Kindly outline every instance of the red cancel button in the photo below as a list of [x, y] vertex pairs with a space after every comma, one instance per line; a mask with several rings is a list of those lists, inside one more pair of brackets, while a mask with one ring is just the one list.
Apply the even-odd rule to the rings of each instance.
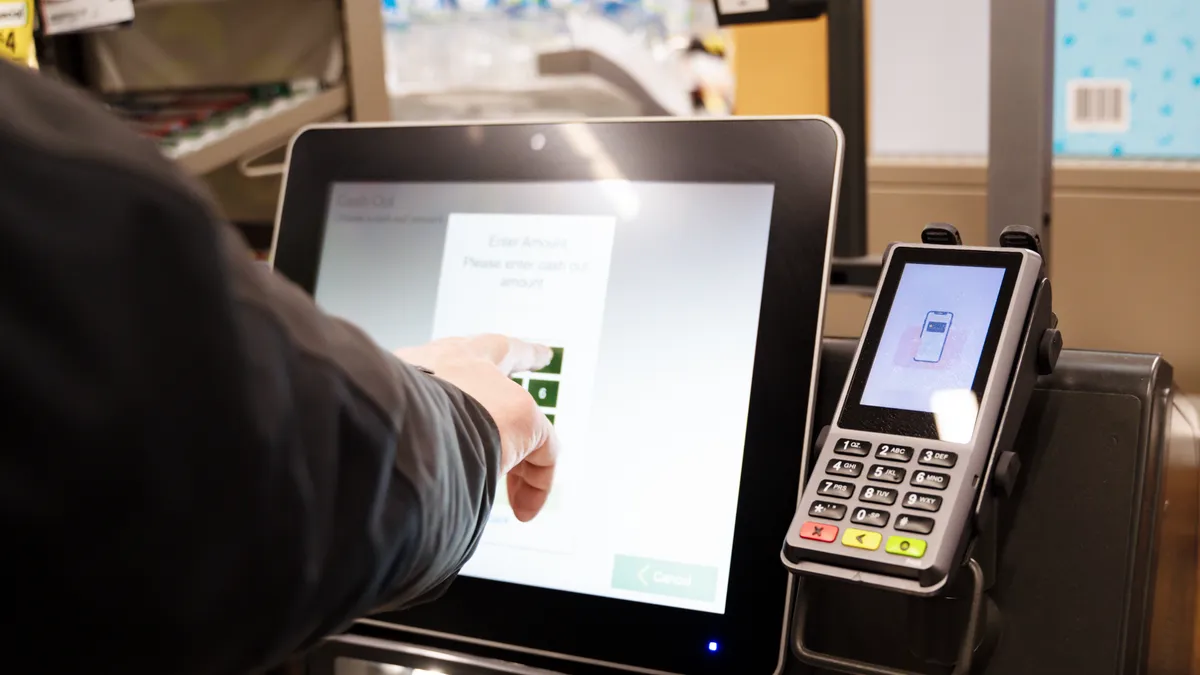
[[835, 541], [839, 530], [838, 527], [823, 523], [811, 522], [811, 521], [803, 524], [800, 530], [800, 537], [805, 539], [818, 541], [828, 543]]

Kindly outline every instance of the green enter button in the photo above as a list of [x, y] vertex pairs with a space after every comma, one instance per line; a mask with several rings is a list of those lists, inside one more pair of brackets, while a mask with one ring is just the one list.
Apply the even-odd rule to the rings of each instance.
[[927, 544], [924, 540], [897, 536], [893, 536], [888, 539], [885, 550], [890, 554], [905, 556], [913, 558], [922, 558], [926, 552]]
[[648, 593], [700, 601], [711, 601], [715, 600], [718, 572], [718, 568], [693, 565], [630, 556], [616, 555], [611, 586], [615, 589]]

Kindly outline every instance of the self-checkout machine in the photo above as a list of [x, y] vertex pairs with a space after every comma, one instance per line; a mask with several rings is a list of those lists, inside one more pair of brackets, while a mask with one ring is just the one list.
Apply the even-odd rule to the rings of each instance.
[[[993, 147], [1028, 150], [995, 154], [990, 168], [993, 201], [1022, 211], [993, 210], [995, 251], [962, 249], [951, 227], [928, 227], [923, 247], [897, 245], [889, 253], [889, 264], [1002, 269], [990, 306], [1007, 308], [993, 348], [976, 346], [998, 385], [976, 394], [974, 378], [957, 392], [971, 395], [992, 432], [970, 435], [971, 454], [941, 436], [935, 412], [909, 409], [890, 430], [868, 409], [849, 416], [842, 432], [829, 432], [814, 445], [795, 435], [794, 382], [755, 399], [762, 408], [746, 439], [780, 441], [798, 459], [795, 473], [758, 471], [746, 499], [759, 499], [789, 480], [787, 512], [745, 510], [763, 519], [772, 554], [729, 576], [752, 593], [776, 571], [794, 568], [783, 672], [804, 675], [840, 672], [876, 675], [941, 674], [1188, 673], [1195, 612], [1200, 453], [1195, 414], [1175, 391], [1170, 365], [1157, 356], [1064, 350], [1054, 362], [1054, 329], [1044, 269], [1049, 190], [1049, 138], [993, 124]], [[392, 673], [401, 665], [448, 673], [610, 672], [616, 655], [666, 651], [690, 620], [685, 615], [591, 600], [510, 588], [501, 595], [471, 598], [485, 587], [466, 578], [416, 617], [365, 621], [315, 654], [308, 671], [321, 675]], [[418, 174], [405, 163], [422, 159], [419, 176], [458, 180], [454, 193], [460, 199], [482, 182], [527, 169], [507, 160], [517, 152], [562, 150], [551, 177], [587, 158], [579, 177], [620, 165], [632, 181], [678, 152], [681, 168], [707, 167], [687, 124], [621, 131], [598, 124], [587, 135], [572, 127], [530, 129], [531, 136], [491, 127], [437, 131], [436, 153], [400, 161], [387, 148], [414, 148], [409, 128], [310, 135], [306, 177], [282, 212], [304, 222], [298, 239], [283, 238], [276, 250], [310, 262], [279, 268], [311, 292], [323, 210], [311, 201], [332, 181], [359, 190], [366, 179], [390, 175], [399, 194]], [[812, 430], [841, 423], [847, 397], [863, 408], [862, 397], [894, 398], [896, 385], [868, 394], [869, 367], [859, 387], [853, 362], [869, 362], [859, 341], [826, 340], [822, 346]], [[959, 339], [975, 323], [986, 336], [993, 322], [971, 317], [971, 307], [921, 306], [907, 365], [929, 368], [967, 350]], [[1033, 22], [1015, 12], [1045, 9], [1045, 3], [1003, 3], [1013, 15], [993, 21], [993, 30], [1052, 34], [1049, 11]], [[731, 657], [719, 666], [624, 669], [628, 672], [769, 672]], [[736, 643], [707, 638], [695, 648], [718, 660], [736, 652]], [[480, 635], [505, 633], [547, 646], [514, 651]], [[831, 12], [858, 13], [859, 26], [846, 32], [861, 50], [861, 1], [831, 3]], [[769, 322], [767, 355], [778, 356], [788, 321]], [[730, 595], [731, 627], [744, 623], [748, 598], [735, 589]], [[600, 659], [545, 660], [586, 641]], [[1040, 89], [1047, 80], [1018, 72], [992, 81]], [[668, 133], [681, 135], [673, 152], [638, 153]], [[814, 190], [812, 182], [779, 175], [782, 195]], [[1018, 104], [1009, 117], [1040, 129], [1041, 114]], [[853, 182], [854, 142], [848, 137], [842, 192]], [[467, 621], [477, 637], [449, 639], [446, 626]], [[521, 621], [489, 610], [507, 603], [529, 611]], [[637, 574], [671, 571], [645, 563], [620, 580], [645, 583]], [[735, 542], [734, 559], [760, 548], [751, 537]], [[951, 284], [964, 288], [996, 283], [995, 273], [975, 271], [985, 279]], [[787, 272], [805, 261], [770, 268], [794, 285], [804, 281]], [[779, 634], [761, 642], [773, 667]], [[862, 234], [847, 227], [843, 208], [839, 244]], [[1007, 101], [1046, 102], [1045, 95], [1010, 94]], [[803, 218], [807, 211], [784, 199], [788, 218]], [[808, 471], [813, 477], [796, 500], [796, 478]], [[482, 150], [504, 162], [464, 162]], [[621, 197], [604, 182], [596, 198]], [[821, 554], [831, 543], [851, 557]], [[600, 160], [596, 149], [630, 154]], [[969, 398], [955, 395], [948, 405], [969, 406]], [[621, 630], [636, 646], [607, 637]], [[855, 120], [844, 117], [841, 124], [851, 136]], [[874, 290], [882, 265], [865, 284]], [[1021, 56], [1009, 64], [1037, 65]], [[845, 504], [839, 520], [829, 508]]]

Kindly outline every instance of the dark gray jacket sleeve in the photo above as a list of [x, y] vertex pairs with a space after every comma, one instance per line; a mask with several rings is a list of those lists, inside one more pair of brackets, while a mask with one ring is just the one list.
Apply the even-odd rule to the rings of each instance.
[[[345, 541], [346, 550], [323, 554], [383, 564], [385, 569], [362, 568], [376, 583], [347, 616], [356, 617], [369, 610], [402, 608], [440, 593], [474, 550], [490, 510], [499, 473], [499, 435], [488, 414], [477, 402], [444, 381], [408, 366], [380, 348], [352, 324], [320, 314], [306, 294], [262, 266], [252, 263], [240, 238], [225, 227], [223, 239], [233, 301], [239, 325], [253, 354], [281, 350], [295, 358], [253, 373], [247, 384], [257, 390], [250, 403], [258, 408], [256, 419], [269, 420], [278, 414], [277, 396], [286, 395], [296, 406], [290, 421], [299, 421], [316, 454], [294, 453], [298, 465], [292, 480], [313, 487], [334, 506], [338, 495], [360, 494], [376, 500], [358, 500], [362, 508], [337, 527], [358, 530], [362, 539]], [[307, 376], [317, 380], [287, 392], [279, 392], [277, 382], [296, 383]], [[338, 475], [340, 466], [353, 485], [319, 484]]]
[[304, 293], [252, 260], [238, 236], [220, 221], [193, 182], [82, 95], [8, 66], [0, 66], [0, 255], [0, 392], [4, 440], [0, 447], [0, 570], [8, 589], [0, 605], [6, 660], [53, 663], [59, 671], [86, 670], [101, 662], [111, 672], [245, 673], [276, 662], [379, 607], [412, 604], [443, 588], [472, 552], [491, 506], [499, 470], [499, 436], [486, 411], [456, 388], [402, 364], [351, 325], [322, 314]]

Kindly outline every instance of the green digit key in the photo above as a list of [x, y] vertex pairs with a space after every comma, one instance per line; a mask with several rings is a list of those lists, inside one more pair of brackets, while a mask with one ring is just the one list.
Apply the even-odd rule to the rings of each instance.
[[548, 365], [537, 372], [547, 374], [561, 374], [564, 351], [562, 347], [552, 347], [553, 358]]
[[559, 382], [547, 380], [530, 380], [528, 389], [539, 406], [545, 408], [553, 408], [557, 407], [557, 398], [559, 390]]

